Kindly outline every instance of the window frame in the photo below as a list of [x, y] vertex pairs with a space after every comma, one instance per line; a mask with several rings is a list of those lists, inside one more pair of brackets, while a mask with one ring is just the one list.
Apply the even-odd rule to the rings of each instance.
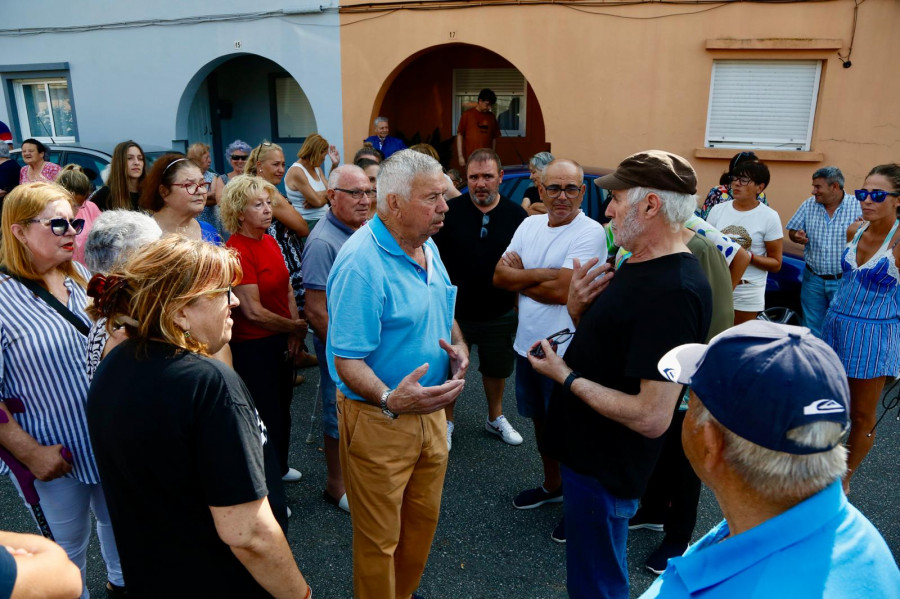
[[[481, 68], [479, 69], [453, 69], [452, 78], [452, 132], [456, 133], [461, 116], [464, 111], [463, 106], [468, 101], [476, 102], [479, 92], [484, 88], [491, 88], [496, 94], [499, 101], [492, 106], [492, 111], [496, 118], [500, 97], [507, 97], [520, 100], [519, 119], [520, 125], [518, 129], [501, 129], [500, 133], [501, 137], [523, 138], [527, 136], [527, 99], [528, 82], [523, 73], [516, 68]], [[498, 90], [490, 83], [488, 71], [514, 71], [522, 78], [522, 86], [521, 91], [510, 91], [506, 89]], [[459, 81], [458, 76], [463, 71], [481, 72], [482, 80], [470, 87], [462, 87], [463, 84]], [[465, 100], [466, 96], [470, 96], [473, 100]]]
[[20, 122], [20, 104], [23, 100], [22, 96], [17, 94], [17, 83], [28, 82], [32, 80], [63, 80], [67, 88], [71, 110], [73, 136], [69, 136], [53, 138], [43, 137], [36, 138], [46, 143], [79, 143], [76, 94], [72, 81], [68, 62], [58, 63], [16, 64], [0, 65], [0, 86], [5, 92], [7, 113], [9, 117], [9, 125], [16, 143], [19, 146], [23, 140], [31, 137], [30, 129], [27, 125], [23, 128]]
[[[815, 120], [818, 109], [818, 98], [822, 82], [823, 60], [815, 58], [809, 59], [793, 59], [749, 58], [743, 59], [723, 58], [713, 60], [710, 78], [710, 87], [706, 118], [706, 124], [704, 136], [704, 148], [717, 149], [742, 149], [769, 150], [791, 152], [807, 152], [811, 151]], [[747, 139], [739, 136], [711, 139], [711, 130], [714, 104], [723, 100], [721, 96], [716, 96], [717, 71], [726, 64], [735, 64], [744, 62], [760, 64], [773, 69], [779, 66], [793, 66], [803, 63], [815, 63], [815, 72], [809, 88], [805, 91], [809, 93], [808, 115], [803, 139], [771, 139], [753, 138]]]
[[269, 73], [268, 80], [271, 130], [271, 141], [278, 143], [302, 143], [306, 140], [306, 136], [300, 137], [284, 137], [279, 134], [278, 121], [278, 111], [277, 80], [282, 79], [289, 79], [297, 84], [310, 106], [310, 112], [314, 127], [309, 133], [318, 132], [318, 124], [316, 119], [314, 110], [307, 94], [296, 80], [286, 71]]

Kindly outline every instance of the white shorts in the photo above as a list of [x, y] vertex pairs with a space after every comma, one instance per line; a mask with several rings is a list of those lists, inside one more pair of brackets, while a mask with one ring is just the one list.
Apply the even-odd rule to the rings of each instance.
[[740, 282], [734, 290], [733, 296], [734, 304], [734, 310], [749, 312], [762, 312], [765, 308], [765, 290], [766, 286], [764, 281], [760, 283], [748, 282]]

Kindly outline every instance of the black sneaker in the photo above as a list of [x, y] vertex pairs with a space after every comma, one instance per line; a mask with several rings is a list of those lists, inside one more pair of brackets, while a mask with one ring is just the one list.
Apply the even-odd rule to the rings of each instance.
[[669, 559], [682, 556], [688, 547], [688, 543], [680, 543], [669, 541], [664, 539], [660, 545], [648, 558], [645, 564], [645, 568], [651, 572], [658, 575], [662, 574], [666, 567]]
[[561, 503], [563, 500], [563, 492], [561, 487], [554, 492], [547, 492], [541, 485], [539, 487], [523, 491], [516, 496], [513, 501], [513, 506], [518, 509], [532, 509], [548, 503]]
[[565, 524], [565, 520], [566, 519], [562, 518], [552, 532], [550, 536], [552, 541], [562, 544], [566, 544]]
[[647, 518], [641, 510], [638, 510], [634, 517], [630, 518], [628, 526], [629, 530], [644, 529], [660, 532], [664, 531], [664, 525], [660, 523]]

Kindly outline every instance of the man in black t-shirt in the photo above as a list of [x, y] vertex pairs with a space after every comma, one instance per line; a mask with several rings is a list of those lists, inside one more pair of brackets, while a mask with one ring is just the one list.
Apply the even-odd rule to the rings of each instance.
[[[493, 286], [494, 267], [508, 246], [518, 226], [527, 217], [524, 209], [500, 196], [499, 189], [503, 174], [498, 154], [491, 149], [480, 149], [473, 152], [467, 165], [467, 177], [469, 192], [449, 201], [443, 228], [433, 238], [438, 247], [452, 283], [459, 287], [455, 315], [468, 346], [477, 345], [479, 350], [480, 371], [488, 404], [488, 418], [484, 428], [511, 445], [520, 445], [523, 439], [502, 414], [502, 398], [506, 379], [512, 374], [516, 356], [513, 346], [517, 325], [515, 308], [516, 294]], [[446, 407], [448, 447], [452, 445], [454, 403]]]
[[606, 265], [591, 271], [597, 261], [576, 262], [567, 307], [578, 328], [562, 361], [545, 340], [541, 342], [546, 358], [528, 357], [535, 370], [558, 382], [550, 404], [542, 449], [562, 462], [567, 548], [567, 582], [570, 597], [628, 597], [628, 573], [625, 553], [629, 519], [633, 514], [662, 447], [663, 437], [670, 424], [682, 387], [663, 378], [655, 365], [668, 350], [680, 344], [705, 341], [712, 307], [711, 290], [703, 271], [682, 240], [681, 227], [695, 208], [696, 174], [685, 158], [655, 150], [636, 154], [624, 160], [614, 173], [601, 178], [598, 185], [611, 191], [612, 198], [607, 210], [617, 245], [633, 253], [613, 276]]

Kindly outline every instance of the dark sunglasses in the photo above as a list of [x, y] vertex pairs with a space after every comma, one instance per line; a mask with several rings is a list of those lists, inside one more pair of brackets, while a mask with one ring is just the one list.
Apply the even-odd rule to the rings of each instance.
[[[551, 335], [546, 338], [555, 352], [557, 348], [560, 344], [565, 343], [571, 339], [574, 334], [570, 330], [569, 328], [566, 328]], [[538, 358], [544, 358], [545, 354], [541, 345], [539, 343], [529, 352], [534, 356]]]
[[895, 197], [900, 196], [900, 192], [894, 191], [895, 192], [890, 192], [882, 190], [872, 190], [872, 191], [861, 189], [857, 189], [854, 193], [857, 200], [862, 202], [869, 198], [876, 203], [881, 203], [889, 196]]
[[67, 219], [61, 218], [43, 219], [31, 219], [24, 222], [29, 223], [40, 223], [50, 227], [52, 233], [57, 236], [63, 236], [67, 233], [70, 226], [74, 230], [76, 235], [81, 233], [84, 228], [85, 223], [85, 219]]
[[247, 160], [249, 156], [247, 155], [231, 155], [231, 160], [243, 161]]
[[482, 239], [486, 237], [488, 233], [487, 225], [489, 224], [490, 220], [489, 214], [484, 214], [482, 219], [480, 233], [480, 238]]

